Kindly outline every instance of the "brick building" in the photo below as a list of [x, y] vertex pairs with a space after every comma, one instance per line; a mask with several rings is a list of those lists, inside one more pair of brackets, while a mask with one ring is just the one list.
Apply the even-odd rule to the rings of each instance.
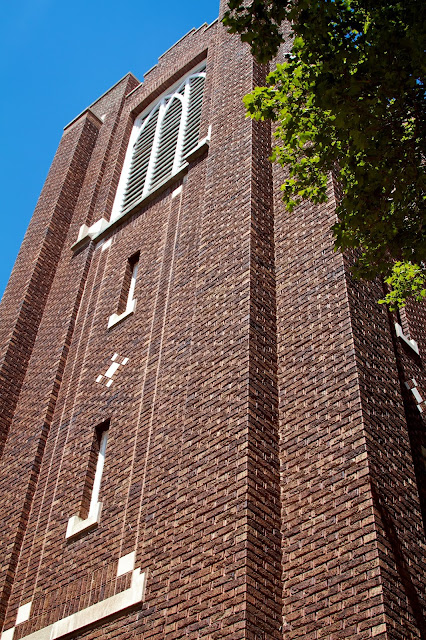
[[424, 308], [411, 306], [397, 317], [375, 302], [382, 296], [382, 284], [353, 282], [347, 261], [333, 252], [330, 228], [334, 218], [336, 186], [331, 180], [327, 205], [305, 204], [289, 214], [280, 200], [281, 170], [268, 163], [271, 141], [268, 125], [245, 119], [241, 97], [266, 75], [237, 37], [229, 36], [219, 21], [191, 31], [162, 56], [141, 83], [129, 73], [66, 127], [1, 304], [1, 356], [0, 579], [2, 640], [74, 638], [212, 639], [241, 640], [377, 638], [381, 640], [425, 638], [425, 501], [426, 329]]

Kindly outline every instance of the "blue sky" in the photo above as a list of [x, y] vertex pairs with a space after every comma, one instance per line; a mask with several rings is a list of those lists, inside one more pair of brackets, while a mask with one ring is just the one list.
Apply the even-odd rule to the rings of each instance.
[[23, 0], [16, 3], [3, 3], [0, 27], [0, 78], [2, 90], [0, 105], [0, 185], [2, 197], [0, 248], [0, 297], [3, 292], [65, 125], [129, 71], [142, 81], [144, 72], [154, 65], [161, 54], [193, 27], [212, 22], [218, 15], [219, 0], [146, 1], [74, 0], [69, 4], [55, 0]]

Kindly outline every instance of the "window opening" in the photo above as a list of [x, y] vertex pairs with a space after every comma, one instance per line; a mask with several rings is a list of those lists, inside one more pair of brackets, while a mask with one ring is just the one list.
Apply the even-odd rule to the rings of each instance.
[[144, 198], [185, 166], [185, 157], [197, 146], [200, 126], [203, 92], [206, 73], [205, 62], [180, 83], [174, 91], [165, 96], [149, 111], [136, 120], [129, 145], [117, 195], [117, 207], [111, 218], [116, 219], [134, 207]]
[[126, 309], [127, 309], [132, 305], [134, 298], [134, 294], [137, 275], [138, 270], [139, 260], [137, 259], [131, 268], [131, 278], [129, 290], [126, 305]]
[[99, 501], [99, 497], [102, 477], [103, 473], [105, 458], [108, 436], [109, 429], [106, 428], [98, 434], [99, 442], [99, 449], [97, 459], [96, 469], [93, 484], [88, 516], [90, 517], [94, 515], [97, 510], [97, 506]]
[[93, 516], [97, 508], [103, 472], [108, 435], [109, 427], [109, 422], [105, 422], [95, 428], [90, 454], [83, 496], [83, 502], [81, 511], [81, 515], [85, 518]]
[[130, 208], [138, 202], [142, 197], [152, 149], [158, 121], [159, 109], [157, 108], [150, 115], [144, 123], [142, 131], [134, 146], [134, 151], [129, 173], [129, 177], [124, 194], [123, 205], [123, 209]]
[[139, 251], [127, 260], [126, 268], [118, 308], [118, 313], [121, 314], [125, 312], [133, 311], [135, 301], [134, 300], [134, 295], [139, 263], [140, 253]]
[[181, 121], [182, 111], [182, 101], [177, 97], [169, 101], [165, 111], [158, 143], [158, 150], [155, 159], [151, 183], [150, 187], [153, 189], [164, 180], [164, 178], [171, 174], [174, 162], [174, 159]]
[[138, 252], [130, 257], [127, 262], [124, 278], [119, 301], [117, 312], [110, 316], [108, 323], [109, 328], [122, 320], [134, 311], [136, 304], [136, 300], [134, 297], [136, 283], [139, 264], [140, 252]]
[[79, 515], [72, 516], [68, 522], [66, 536], [67, 540], [73, 538], [84, 532], [96, 527], [100, 520], [102, 504], [99, 500], [109, 429], [109, 421], [107, 421], [96, 427], [92, 443], [85, 483], [83, 491], [83, 497]]

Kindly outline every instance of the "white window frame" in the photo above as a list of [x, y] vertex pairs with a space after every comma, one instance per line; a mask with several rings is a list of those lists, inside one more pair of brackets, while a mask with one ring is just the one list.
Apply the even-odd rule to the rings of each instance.
[[[148, 115], [159, 106], [159, 113], [147, 172], [141, 200], [151, 193], [150, 186], [154, 170], [164, 116], [169, 106], [177, 96], [182, 102], [182, 112], [172, 171], [170, 178], [177, 174], [187, 164], [181, 156], [184, 142], [185, 128], [188, 114], [189, 96], [189, 79], [196, 74], [205, 74], [206, 61], [204, 60], [195, 67], [166, 91], [153, 103], [142, 112], [136, 119], [131, 133], [123, 167], [111, 215], [110, 224], [126, 213], [122, 211], [123, 202], [133, 156], [134, 146], [141, 132], [144, 121]], [[183, 95], [177, 93], [182, 86], [186, 86]], [[162, 184], [151, 190], [155, 191]]]

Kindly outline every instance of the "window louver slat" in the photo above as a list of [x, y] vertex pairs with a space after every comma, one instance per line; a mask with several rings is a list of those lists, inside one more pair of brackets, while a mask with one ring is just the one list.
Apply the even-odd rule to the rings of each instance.
[[148, 162], [149, 158], [149, 154], [145, 153], [138, 162], [133, 164], [131, 168], [131, 177], [128, 182], [128, 186], [136, 180], [140, 180], [139, 176], [144, 172], [146, 173], [146, 169]]
[[153, 188], [167, 176], [172, 170], [174, 159], [176, 144], [178, 136], [182, 110], [182, 101], [176, 98], [170, 105], [164, 117], [163, 121], [155, 167], [150, 188]]
[[134, 147], [134, 153], [130, 169], [128, 182], [124, 193], [123, 204], [123, 210], [128, 208], [142, 198], [151, 152], [157, 124], [159, 112], [158, 108], [145, 124]]

